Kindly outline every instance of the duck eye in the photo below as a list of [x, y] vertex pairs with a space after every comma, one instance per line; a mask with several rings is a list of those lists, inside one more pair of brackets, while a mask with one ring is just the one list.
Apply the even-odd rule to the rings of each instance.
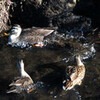
[[15, 29], [12, 29], [11, 32], [15, 32]]

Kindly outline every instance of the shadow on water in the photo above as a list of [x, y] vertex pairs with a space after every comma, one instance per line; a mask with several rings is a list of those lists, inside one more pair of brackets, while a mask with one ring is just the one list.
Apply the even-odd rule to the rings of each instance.
[[[71, 62], [66, 63], [68, 62], [63, 61], [64, 58], [69, 59], [67, 58], [71, 58], [72, 55], [70, 50], [66, 48], [57, 49], [41, 48], [36, 48], [28, 50], [17, 48], [12, 48], [11, 46], [3, 45], [0, 49], [0, 92], [0, 100], [56, 100], [54, 99], [61, 100], [99, 100], [100, 98], [100, 62], [99, 45], [97, 48], [96, 56], [90, 59], [84, 60], [84, 62], [86, 66], [86, 73], [85, 78], [81, 86], [76, 86], [75, 89], [68, 91], [67, 92], [62, 90], [62, 83], [64, 75], [65, 74], [64, 71], [67, 65], [72, 64], [73, 59], [72, 57]], [[8, 86], [11, 82], [13, 78], [18, 76], [19, 74], [17, 68], [17, 63], [19, 58], [22, 58], [24, 61], [25, 65], [25, 69], [29, 74], [31, 76], [35, 83], [42, 82], [43, 84], [42, 88], [40, 83], [40, 88], [39, 88], [35, 91], [34, 91], [29, 94], [6, 94], [7, 89], [9, 88]]]

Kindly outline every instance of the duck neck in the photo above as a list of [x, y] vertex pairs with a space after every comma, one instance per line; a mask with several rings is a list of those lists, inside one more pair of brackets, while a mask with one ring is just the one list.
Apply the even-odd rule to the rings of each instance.
[[77, 60], [77, 65], [79, 66], [83, 66], [84, 65], [79, 57]]
[[18, 37], [20, 36], [12, 35], [9, 37], [9, 42], [14, 43], [16, 43], [18, 41]]
[[25, 71], [23, 67], [20, 71], [21, 75], [21, 77], [30, 77]]

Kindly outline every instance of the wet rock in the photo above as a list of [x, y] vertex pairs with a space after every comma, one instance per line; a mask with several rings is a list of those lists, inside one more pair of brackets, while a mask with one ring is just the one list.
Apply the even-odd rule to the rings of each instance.
[[[61, 26], [61, 25], [66, 23], [69, 20], [65, 21], [68, 16], [72, 15], [69, 11], [72, 11], [73, 8], [76, 3], [76, 1], [74, 0], [73, 2], [65, 0], [20, 0], [18, 1], [13, 1], [13, 3], [17, 5], [14, 6], [14, 11], [11, 10], [12, 17], [10, 18], [12, 22], [12, 24], [17, 23], [24, 26], [24, 27], [39, 26]], [[68, 12], [68, 15], [67, 13]]]
[[46, 26], [44, 27], [51, 26], [56, 26], [60, 28], [69, 29], [73, 28], [73, 26], [78, 25], [76, 24], [80, 25], [80, 23], [84, 23], [87, 19], [83, 17], [77, 16], [76, 16], [72, 13], [73, 9], [75, 6], [77, 2], [76, 1], [76, 0], [47, 0], [13, 0], [12, 3], [13, 1], [13, 6], [12, 8], [14, 9], [10, 9], [10, 17], [11, 23], [12, 25], [16, 23], [19, 24], [24, 27], [38, 26], [42, 27]]
[[0, 0], [0, 32], [7, 29], [7, 27], [9, 19], [9, 11], [10, 7], [12, 4], [11, 0]]
[[93, 0], [87, 0], [89, 1], [85, 0], [78, 0], [76, 3], [76, 5], [74, 9], [74, 13], [78, 15], [83, 15], [88, 17], [92, 16], [94, 7], [93, 6]]
[[99, 12], [100, 6], [100, 1], [98, 0], [87, 0], [89, 1], [85, 0], [78, 0], [76, 3], [75, 7], [73, 13], [74, 11], [74, 14], [80, 15], [88, 17], [92, 19], [92, 26], [95, 27], [100, 27], [100, 19], [99, 21], [100, 15], [100, 10]]
[[72, 10], [73, 12], [73, 8], [74, 8], [76, 4], [76, 0], [67, 0], [67, 4], [66, 4], [68, 9]]

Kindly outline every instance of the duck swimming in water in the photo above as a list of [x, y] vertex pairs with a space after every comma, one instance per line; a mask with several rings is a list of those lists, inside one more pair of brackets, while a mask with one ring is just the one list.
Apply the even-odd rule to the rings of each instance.
[[83, 78], [84, 80], [85, 72], [85, 67], [81, 60], [80, 55], [77, 55], [76, 57], [76, 61], [77, 65], [75, 66], [68, 66], [66, 69], [66, 78], [63, 82], [63, 90], [67, 90], [65, 91], [70, 90], [73, 88], [74, 88], [75, 85], [81, 85]]
[[10, 88], [11, 89], [6, 92], [9, 93], [13, 93], [11, 92], [16, 93], [20, 93], [24, 91], [28, 93], [32, 92], [31, 91], [35, 90], [35, 86], [33, 80], [32, 79], [24, 69], [24, 65], [23, 60], [20, 60], [17, 66], [18, 66], [19, 71], [20, 73], [20, 77], [16, 78], [9, 86], [13, 86]]
[[13, 26], [12, 27], [9, 33], [3, 33], [6, 35], [10, 35], [8, 40], [8, 44], [15, 46], [25, 47], [31, 45], [34, 47], [43, 47], [44, 45], [43, 41], [44, 37], [45, 37], [52, 33], [54, 30], [51, 29], [41, 28], [34, 27], [25, 29], [22, 30], [21, 26], [17, 24], [16, 24]]

